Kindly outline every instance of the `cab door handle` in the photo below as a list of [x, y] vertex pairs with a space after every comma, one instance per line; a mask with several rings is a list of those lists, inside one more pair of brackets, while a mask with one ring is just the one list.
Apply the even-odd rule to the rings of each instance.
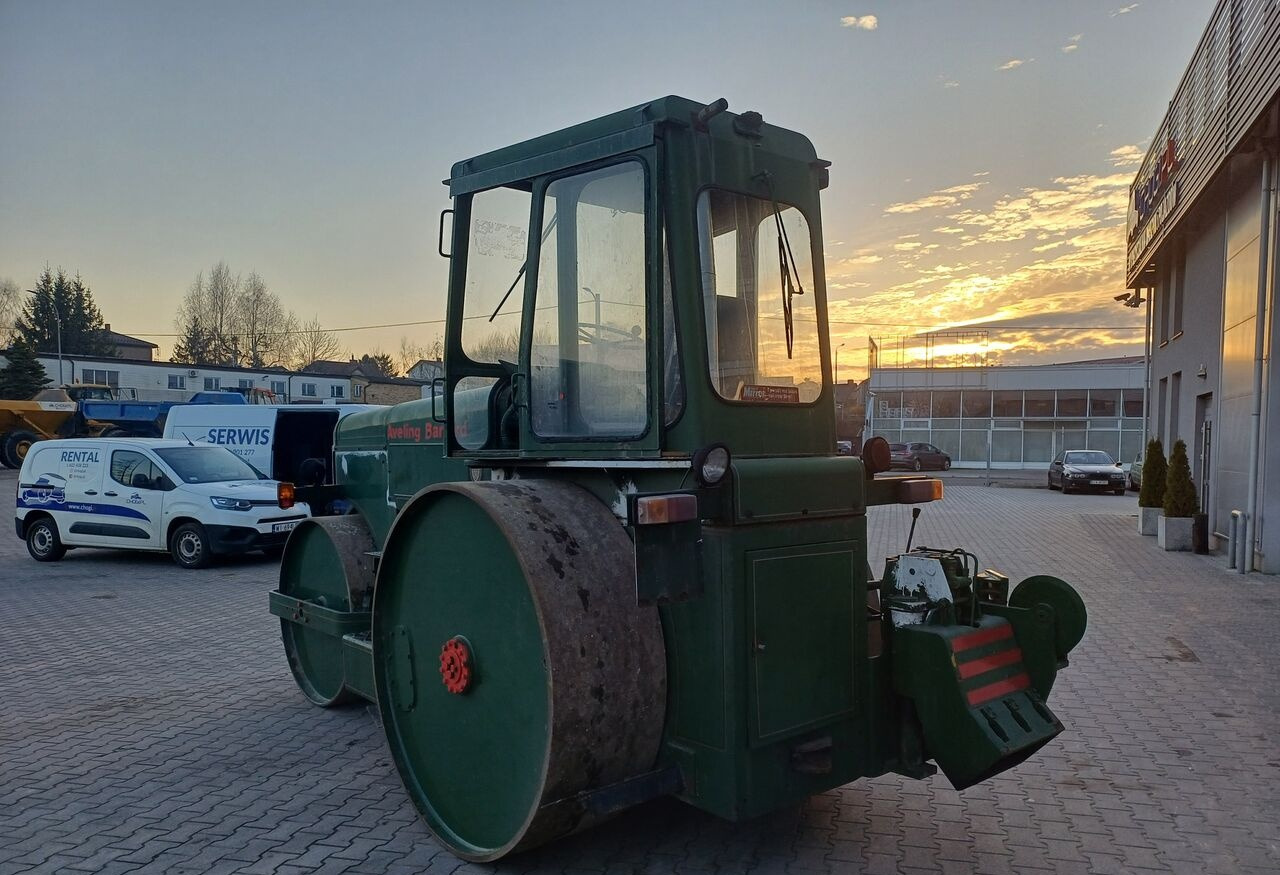
[[114, 491], [108, 491], [104, 493], [104, 496], [108, 496], [115, 497], [119, 494], [118, 493]]
[[99, 493], [95, 490], [86, 490], [85, 493], [87, 495], [96, 495]]

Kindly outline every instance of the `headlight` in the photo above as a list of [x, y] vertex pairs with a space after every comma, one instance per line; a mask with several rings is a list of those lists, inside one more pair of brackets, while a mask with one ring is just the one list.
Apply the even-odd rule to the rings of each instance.
[[718, 484], [729, 470], [731, 459], [728, 449], [722, 444], [712, 444], [695, 452], [691, 462], [695, 475], [703, 486], [714, 486]]
[[215, 496], [210, 499], [213, 506], [218, 509], [226, 510], [247, 511], [252, 507], [250, 500]]

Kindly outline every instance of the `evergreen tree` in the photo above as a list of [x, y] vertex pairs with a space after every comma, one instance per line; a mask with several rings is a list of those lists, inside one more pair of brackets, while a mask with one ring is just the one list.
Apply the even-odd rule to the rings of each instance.
[[37, 356], [34, 348], [22, 338], [17, 338], [6, 353], [9, 365], [0, 371], [0, 398], [11, 400], [28, 400], [51, 382]]
[[59, 320], [61, 316], [61, 344], [64, 355], [111, 356], [115, 348], [101, 335], [105, 327], [102, 315], [95, 302], [91, 291], [79, 276], [69, 279], [61, 268], [55, 273], [46, 267], [33, 290], [35, 294], [27, 301], [16, 327], [22, 337], [38, 351], [53, 352], [58, 348]]
[[197, 365], [222, 363], [214, 334], [205, 328], [198, 317], [191, 316], [182, 326], [180, 338], [175, 345], [171, 360], [177, 363]]
[[1198, 500], [1192, 479], [1184, 441], [1177, 440], [1169, 459], [1167, 478], [1167, 485], [1163, 501], [1164, 517], [1190, 517], [1198, 511]]
[[372, 354], [366, 354], [361, 357], [360, 364], [365, 367], [366, 373], [371, 369], [384, 376], [391, 377], [396, 376], [396, 368], [391, 356], [376, 349]]
[[1157, 508], [1163, 506], [1166, 489], [1167, 473], [1167, 466], [1161, 440], [1154, 438], [1148, 441], [1142, 465], [1142, 479], [1138, 502], [1140, 507]]

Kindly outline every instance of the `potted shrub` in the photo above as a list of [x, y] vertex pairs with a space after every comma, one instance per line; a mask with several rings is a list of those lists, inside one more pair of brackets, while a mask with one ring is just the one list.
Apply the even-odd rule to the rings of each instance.
[[1138, 502], [1139, 506], [1138, 529], [1141, 535], [1156, 535], [1158, 522], [1162, 510], [1166, 488], [1167, 466], [1161, 441], [1154, 438], [1148, 441], [1143, 461], [1141, 485]]
[[1157, 540], [1160, 547], [1166, 550], [1188, 551], [1192, 549], [1192, 518], [1198, 509], [1196, 492], [1192, 480], [1184, 442], [1178, 439], [1169, 458], [1167, 481], [1163, 505], [1163, 515], [1159, 518], [1157, 528]]

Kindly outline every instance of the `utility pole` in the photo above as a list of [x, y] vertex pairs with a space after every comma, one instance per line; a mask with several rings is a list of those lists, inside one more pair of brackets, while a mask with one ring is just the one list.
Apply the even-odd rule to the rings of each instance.
[[[58, 384], [60, 388], [64, 384], [63, 375], [63, 359], [61, 338], [62, 322], [62, 318], [55, 298], [51, 290], [48, 297], [55, 316], [57, 344], [58, 370]], [[40, 297], [40, 291], [29, 289], [26, 292], [36, 297]]]

